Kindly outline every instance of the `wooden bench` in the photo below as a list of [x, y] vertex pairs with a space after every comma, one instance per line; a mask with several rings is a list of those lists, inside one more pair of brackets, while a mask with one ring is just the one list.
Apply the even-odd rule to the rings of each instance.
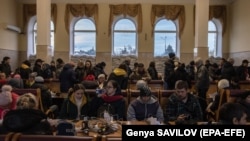
[[108, 136], [102, 136], [102, 141], [122, 141], [122, 138], [120, 137], [114, 137], [110, 136], [112, 137]]
[[166, 109], [164, 109], [167, 102], [167, 100], [171, 94], [172, 95], [175, 91], [176, 90], [159, 90], [159, 98], [160, 96], [159, 101], [161, 106], [164, 111]]
[[46, 135], [24, 135], [20, 133], [16, 133], [12, 136], [11, 141], [96, 141], [97, 139], [97, 137], [95, 136], [62, 136]]
[[[155, 90], [164, 89], [163, 80], [152, 80], [147, 83], [149, 87], [153, 90]], [[129, 81], [129, 84], [128, 89], [137, 89], [136, 86], [136, 84], [137, 80], [131, 80], [133, 81]]]
[[49, 87], [48, 88], [53, 92], [56, 93], [60, 93], [60, 83], [59, 79], [45, 79], [44, 82], [45, 85]]
[[244, 81], [240, 81], [239, 83], [240, 87], [240, 89], [249, 89], [250, 91], [250, 81], [246, 81], [248, 80]]

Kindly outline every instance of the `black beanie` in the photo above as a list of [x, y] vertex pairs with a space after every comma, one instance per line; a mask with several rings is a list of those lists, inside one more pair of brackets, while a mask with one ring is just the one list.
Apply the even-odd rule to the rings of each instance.
[[152, 92], [151, 94], [151, 91], [149, 87], [144, 85], [144, 87], [143, 85], [140, 89], [140, 96], [151, 96]]

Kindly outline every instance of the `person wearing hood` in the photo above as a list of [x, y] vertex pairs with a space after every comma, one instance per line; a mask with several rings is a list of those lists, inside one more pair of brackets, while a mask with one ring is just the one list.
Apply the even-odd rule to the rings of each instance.
[[75, 72], [74, 67], [75, 67], [73, 63], [68, 63], [64, 65], [63, 69], [60, 74], [59, 76], [60, 86], [60, 92], [63, 93], [68, 93], [68, 90], [74, 86], [74, 85], [77, 81]]
[[16, 110], [12, 110], [8, 112], [7, 113], [3, 118], [3, 122], [0, 128], [0, 134], [6, 134], [10, 132], [19, 132], [23, 134], [32, 134], [47, 135], [51, 135], [53, 134], [52, 129], [50, 124], [47, 120], [47, 116], [40, 110], [38, 108], [38, 103], [35, 96], [34, 95], [30, 93], [26, 93], [18, 98], [16, 105]]
[[159, 122], [163, 122], [164, 120], [163, 110], [162, 109], [157, 98], [153, 96], [151, 91], [149, 87], [147, 85], [143, 85], [143, 86], [139, 88], [140, 92], [140, 96], [135, 99], [129, 104], [127, 112], [127, 120], [130, 121], [141, 121], [149, 118], [152, 117], [157, 118], [155, 119]]
[[68, 98], [66, 99], [62, 105], [61, 110], [59, 116], [60, 119], [67, 119], [76, 120], [80, 120], [81, 116], [88, 116], [89, 114], [89, 108], [88, 97], [85, 91], [85, 87], [81, 84], [76, 84], [71, 88], [69, 89]]
[[166, 117], [165, 122], [169, 122], [173, 121], [177, 123], [187, 123], [185, 122], [195, 123], [199, 121], [203, 121], [203, 112], [199, 103], [199, 100], [195, 96], [188, 92], [188, 86], [187, 82], [182, 80], [179, 80], [175, 83], [175, 87], [176, 93], [173, 94], [168, 98], [167, 103], [165, 106], [166, 113]]
[[111, 80], [115, 80], [119, 85], [121, 89], [127, 89], [128, 87], [128, 77], [127, 77], [128, 75], [126, 71], [127, 66], [126, 65], [125, 63], [121, 63], [119, 66], [119, 67], [116, 68], [112, 71], [114, 72], [111, 72], [107, 80], [107, 81]]

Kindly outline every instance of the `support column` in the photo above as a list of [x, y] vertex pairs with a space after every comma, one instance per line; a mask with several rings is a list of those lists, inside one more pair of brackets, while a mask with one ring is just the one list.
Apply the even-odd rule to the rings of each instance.
[[52, 59], [52, 50], [50, 38], [50, 31], [51, 13], [51, 0], [38, 0], [36, 1], [37, 7], [37, 45], [36, 47], [37, 51], [36, 58], [38, 58], [42, 59], [46, 62], [49, 63]]
[[202, 57], [203, 61], [204, 60], [208, 59], [208, 31], [209, 7], [209, 0], [196, 0], [195, 15], [195, 43], [194, 54], [194, 58], [197, 57]]

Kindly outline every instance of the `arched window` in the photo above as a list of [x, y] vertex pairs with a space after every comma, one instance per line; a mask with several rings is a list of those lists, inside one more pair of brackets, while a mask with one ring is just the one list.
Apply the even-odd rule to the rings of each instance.
[[[37, 38], [37, 22], [35, 22], [33, 28], [33, 54], [36, 54]], [[50, 38], [52, 39], [50, 39], [51, 43], [52, 52], [54, 52], [54, 25], [52, 21], [50, 23], [50, 36], [51, 34]]]
[[221, 22], [217, 19], [214, 18], [208, 22], [208, 42], [209, 52], [209, 56], [218, 57], [222, 57], [222, 26]]
[[213, 21], [209, 21], [208, 26], [208, 42], [209, 52], [209, 56], [216, 56], [217, 46], [217, 41], [218, 35], [217, 28], [214, 22]]
[[169, 54], [167, 53], [174, 52], [176, 55], [177, 51], [177, 27], [175, 23], [173, 21], [165, 19], [161, 19], [155, 24], [154, 35], [154, 57], [159, 56], [165, 56]]
[[91, 19], [87, 18], [81, 18], [75, 22], [75, 24], [73, 27], [73, 45], [72, 54], [75, 55], [83, 55], [92, 56], [96, 56], [96, 28], [94, 23]]
[[112, 55], [115, 56], [122, 56], [133, 55], [137, 56], [137, 36], [135, 23], [130, 19], [124, 18], [117, 20], [113, 27], [113, 42]]

